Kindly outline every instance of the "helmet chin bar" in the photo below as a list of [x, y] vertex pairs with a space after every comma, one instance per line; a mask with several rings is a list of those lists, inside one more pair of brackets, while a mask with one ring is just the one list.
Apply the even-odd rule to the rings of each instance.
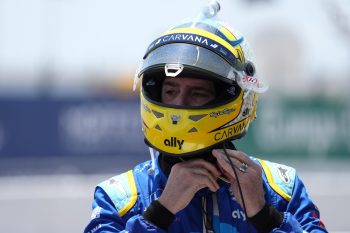
[[[225, 140], [206, 148], [204, 148], [200, 150], [179, 154], [170, 153], [162, 150], [151, 144], [145, 136], [144, 138], [144, 142], [148, 147], [153, 149], [159, 153], [163, 154], [163, 155], [172, 157], [177, 158], [190, 159], [192, 158], [207, 157], [212, 154], [212, 150], [217, 149], [223, 149], [225, 145], [227, 149], [236, 150], [237, 150], [234, 144], [234, 141], [241, 138], [245, 136], [246, 132], [246, 131], [232, 138]], [[215, 158], [210, 158], [213, 159]]]
[[183, 71], [184, 67], [182, 64], [165, 64], [165, 68], [164, 66], [166, 76], [169, 77], [175, 77], [177, 76]]

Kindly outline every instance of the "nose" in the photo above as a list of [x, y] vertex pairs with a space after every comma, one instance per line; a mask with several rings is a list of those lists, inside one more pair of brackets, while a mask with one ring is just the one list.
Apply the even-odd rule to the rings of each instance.
[[183, 92], [181, 92], [173, 99], [172, 103], [173, 105], [184, 106], [188, 105], [188, 99], [187, 95]]

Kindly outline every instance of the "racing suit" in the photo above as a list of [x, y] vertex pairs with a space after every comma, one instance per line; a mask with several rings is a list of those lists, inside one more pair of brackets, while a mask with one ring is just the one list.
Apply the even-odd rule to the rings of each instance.
[[[218, 191], [214, 194], [208, 189], [199, 190], [187, 207], [176, 214], [175, 218], [167, 229], [160, 228], [146, 220], [142, 214], [150, 205], [154, 201], [158, 199], [167, 182], [167, 177], [159, 166], [158, 156], [152, 173], [148, 171], [152, 166], [152, 161], [147, 161], [134, 167], [134, 169], [106, 180], [97, 186], [95, 192], [91, 220], [84, 232], [88, 233], [105, 232], [151, 232], [158, 233], [171, 232], [175, 233], [182, 232], [200, 233], [205, 232], [225, 233], [244, 232], [257, 232], [256, 228], [250, 223], [234, 196], [230, 184], [222, 182]], [[283, 219], [281, 224], [278, 228], [274, 228], [271, 232], [328, 232], [319, 218], [319, 211], [310, 199], [302, 182], [298, 177], [294, 168], [251, 157], [252, 160], [261, 165], [262, 169], [266, 203], [283, 213]], [[209, 217], [213, 228], [211, 232], [206, 229], [206, 221]]]

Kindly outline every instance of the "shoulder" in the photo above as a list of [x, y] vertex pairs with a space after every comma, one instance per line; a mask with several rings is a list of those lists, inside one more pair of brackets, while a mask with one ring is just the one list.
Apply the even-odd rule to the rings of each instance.
[[297, 178], [295, 169], [291, 167], [286, 165], [268, 161], [260, 159], [256, 159], [261, 166], [267, 182], [271, 189], [278, 194], [284, 199], [289, 202], [293, 193], [293, 189]]
[[133, 171], [131, 170], [126, 172], [110, 178], [100, 183], [97, 187], [101, 188], [108, 196], [114, 205], [120, 216], [122, 216], [129, 210], [133, 207], [136, 202], [137, 198], [137, 189], [134, 177]]
[[147, 177], [141, 174], [142, 173], [147, 172], [147, 166], [148, 162], [137, 165], [133, 170], [128, 171], [112, 177], [100, 183], [97, 187], [103, 190], [111, 201], [116, 209], [119, 215], [122, 216], [126, 214], [135, 204], [137, 200], [138, 196], [138, 185], [136, 181], [140, 176]]

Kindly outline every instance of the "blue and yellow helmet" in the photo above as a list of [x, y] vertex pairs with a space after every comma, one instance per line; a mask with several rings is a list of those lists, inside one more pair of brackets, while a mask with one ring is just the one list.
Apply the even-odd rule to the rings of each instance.
[[[184, 23], [171, 29], [153, 41], [147, 49], [135, 78], [136, 83], [142, 77], [142, 85], [140, 89], [142, 126], [145, 139], [148, 145], [163, 153], [174, 156], [189, 156], [202, 153], [223, 143], [242, 137], [255, 117], [258, 94], [265, 91], [266, 87], [257, 77], [254, 65], [245, 48], [244, 38], [235, 34], [220, 22], [212, 18], [203, 18]], [[161, 82], [167, 77], [186, 77], [203, 78], [213, 80], [219, 93], [216, 100], [202, 107], [176, 106], [162, 103], [160, 99]]]

